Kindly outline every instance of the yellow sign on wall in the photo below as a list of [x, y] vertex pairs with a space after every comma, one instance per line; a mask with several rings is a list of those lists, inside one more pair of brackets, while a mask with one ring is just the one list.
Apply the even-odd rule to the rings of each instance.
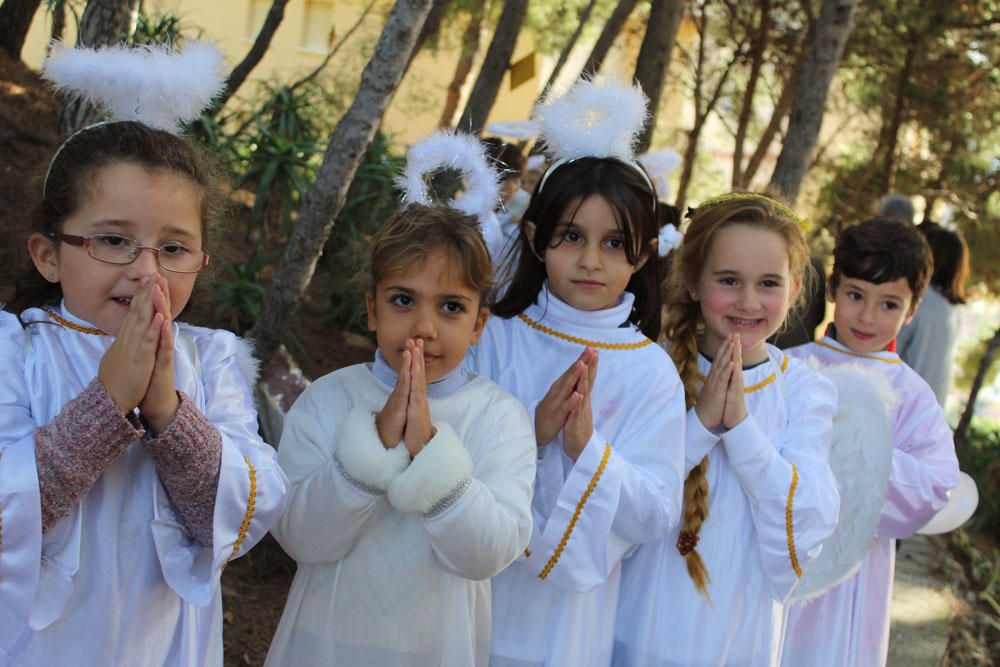
[[536, 76], [536, 52], [532, 51], [531, 53], [514, 63], [510, 65], [510, 89], [513, 90], [530, 81]]

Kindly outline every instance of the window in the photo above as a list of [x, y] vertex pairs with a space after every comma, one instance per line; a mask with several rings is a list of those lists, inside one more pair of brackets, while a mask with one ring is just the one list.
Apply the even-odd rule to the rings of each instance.
[[333, 13], [333, 2], [321, 0], [307, 0], [305, 8], [301, 47], [310, 51], [325, 52], [329, 50], [334, 38]]

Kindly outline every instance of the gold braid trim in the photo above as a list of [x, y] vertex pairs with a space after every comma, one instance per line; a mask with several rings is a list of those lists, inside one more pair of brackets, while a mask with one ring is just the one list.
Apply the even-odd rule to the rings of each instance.
[[792, 464], [793, 474], [786, 505], [786, 525], [787, 541], [791, 564], [798, 578], [802, 578], [802, 571], [798, 562], [794, 541], [793, 522], [793, 503], [794, 495], [798, 482], [798, 477], [797, 468]]
[[[757, 391], [765, 387], [775, 381], [776, 375], [773, 373], [760, 382], [744, 388], [744, 393], [749, 394]], [[783, 374], [787, 369], [789, 363], [789, 359], [787, 355], [784, 355], [780, 368], [780, 372]], [[699, 372], [697, 374], [697, 379], [703, 383], [708, 379], [705, 375]]]
[[849, 351], [841, 349], [821, 341], [815, 341], [816, 345], [826, 348], [845, 355], [871, 360], [879, 361], [884, 363], [896, 365], [902, 363], [902, 359], [885, 359], [878, 357]]
[[43, 309], [46, 314], [59, 325], [72, 330], [87, 334], [108, 336], [109, 334], [99, 328], [87, 327], [68, 320], [62, 317], [53, 311], [48, 309]]
[[541, 580], [545, 580], [558, 561], [562, 554], [585, 504], [596, 487], [605, 469], [610, 456], [611, 450], [610, 444], [606, 444], [600, 463], [578, 503], [563, 535], [553, 554], [538, 576]]
[[248, 457], [243, 457], [248, 469], [250, 485], [248, 496], [246, 511], [236, 540], [231, 554], [226, 564], [232, 561], [236, 556], [246, 536], [255, 511], [256, 493], [256, 472]]
[[645, 338], [641, 341], [633, 343], [609, 343], [589, 340], [577, 337], [557, 331], [534, 321], [522, 313], [518, 317], [526, 324], [530, 327], [541, 332], [566, 341], [599, 349], [616, 350], [632, 350], [641, 348], [653, 343], [651, 339]]

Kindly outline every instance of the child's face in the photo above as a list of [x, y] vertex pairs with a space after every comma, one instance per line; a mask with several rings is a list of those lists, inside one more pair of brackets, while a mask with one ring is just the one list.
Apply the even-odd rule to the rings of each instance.
[[902, 278], [878, 284], [863, 280], [841, 276], [837, 289], [828, 291], [828, 297], [835, 305], [834, 320], [838, 341], [856, 353], [868, 353], [882, 351], [897, 335], [902, 326], [910, 321], [915, 313], [918, 304], [913, 302], [913, 294], [906, 279]]
[[[62, 233], [77, 236], [106, 235], [103, 243], [116, 243], [119, 236], [134, 239], [142, 246], [160, 248], [174, 243], [199, 251], [202, 247], [201, 191], [198, 185], [185, 177], [162, 170], [150, 171], [131, 163], [117, 163], [99, 170], [91, 181], [87, 198], [63, 226]], [[162, 269], [152, 251], [142, 250], [132, 264], [111, 264], [99, 261], [90, 256], [87, 248], [53, 240], [36, 234], [29, 241], [29, 249], [36, 267], [45, 279], [60, 283], [66, 307], [74, 315], [112, 335], [116, 335], [143, 277], [160, 274], [167, 278], [171, 315], [175, 317], [187, 306], [197, 274], [178, 273]]]
[[[584, 200], [577, 210], [574, 219], [560, 221], [543, 256], [550, 289], [559, 298], [577, 309], [588, 311], [602, 310], [615, 306], [634, 273], [642, 267], [649, 256], [648, 252], [642, 254], [637, 265], [630, 264], [627, 256], [624, 236], [617, 224], [614, 211], [602, 197], [594, 195]], [[535, 225], [530, 221], [526, 223], [526, 232], [533, 237]], [[568, 215], [573, 210], [572, 205], [564, 215]]]
[[762, 363], [767, 357], [765, 341], [779, 329], [784, 321], [791, 303], [800, 286], [790, 275], [789, 255], [784, 239], [778, 234], [768, 230], [738, 224], [724, 228], [713, 240], [706, 262], [696, 285], [687, 285], [695, 300], [699, 301], [706, 326], [702, 344], [705, 352], [714, 357], [725, 338], [733, 332], [740, 335], [744, 365]]
[[399, 373], [407, 340], [421, 338], [424, 342], [424, 357], [427, 382], [433, 382], [442, 378], [461, 364], [469, 347], [479, 339], [488, 316], [488, 309], [481, 307], [478, 291], [466, 285], [452, 266], [444, 251], [433, 252], [424, 262], [402, 273], [385, 277], [376, 284], [374, 294], [366, 294], [368, 328], [375, 333], [379, 349], [393, 370]]

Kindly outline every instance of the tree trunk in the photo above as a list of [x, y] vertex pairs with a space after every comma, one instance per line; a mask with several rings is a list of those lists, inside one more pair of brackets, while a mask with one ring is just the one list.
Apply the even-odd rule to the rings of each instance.
[[12, 60], [17, 61], [21, 60], [21, 52], [34, 16], [42, 0], [5, 0], [0, 7], [0, 48], [8, 54]]
[[620, 0], [606, 23], [587, 60], [581, 71], [581, 76], [594, 76], [599, 72], [604, 60], [637, 4], [637, 0]]
[[650, 13], [644, 36], [637, 59], [635, 74], [635, 79], [649, 98], [649, 107], [650, 119], [639, 137], [636, 154], [644, 153], [649, 149], [656, 124], [660, 99], [685, 5], [684, 0], [652, 0]]
[[343, 205], [347, 191], [399, 83], [419, 32], [430, 10], [431, 0], [397, 0], [392, 7], [370, 61], [365, 67], [358, 90], [350, 107], [338, 123], [331, 136], [314, 185], [305, 197], [298, 220], [287, 243], [283, 257], [265, 297], [258, 319], [252, 331], [260, 360], [266, 364], [278, 349], [302, 300], [337, 215]]
[[908, 30], [908, 44], [903, 64], [898, 75], [892, 109], [887, 118], [884, 114], [872, 165], [879, 171], [875, 185], [875, 193], [891, 193], [894, 179], [896, 152], [907, 101], [907, 90], [910, 85], [910, 79], [919, 46], [919, 34], [914, 30]]
[[852, 27], [853, 15], [859, 0], [824, 0], [815, 28], [815, 37], [809, 45], [800, 83], [797, 87], [784, 143], [768, 188], [784, 196], [793, 204], [797, 197], [816, 144], [831, 83], [842, 56], [847, 39]]
[[452, 124], [461, 99], [461, 90], [475, 65], [483, 35], [485, 20], [485, 15], [489, 13], [490, 0], [486, 0], [482, 3], [473, 3], [472, 12], [462, 38], [462, 43], [460, 55], [453, 77], [447, 89], [445, 105], [437, 125], [441, 128], [450, 128]]
[[536, 103], [542, 101], [546, 96], [556, 81], [578, 40], [595, 7], [597, 0], [590, 0], [588, 4], [580, 11], [576, 28], [570, 38], [561, 51], [556, 63], [550, 76], [537, 99]]
[[482, 66], [458, 125], [460, 130], [479, 135], [493, 106], [507, 70], [527, 11], [528, 0], [506, 0], [493, 39], [487, 52]]
[[[89, 0], [82, 15], [76, 43], [77, 47], [99, 48], [126, 41], [130, 27], [134, 27], [136, 13], [138, 6], [138, 0]], [[62, 136], [68, 136], [96, 120], [99, 113], [94, 107], [77, 96], [70, 96], [64, 100], [59, 119]]]
[[62, 42], [64, 36], [66, 20], [66, 0], [61, 0], [53, 5], [51, 10], [52, 16], [52, 22], [50, 36], [50, 45], [46, 50], [47, 56], [51, 47], [51, 43], [56, 42]]
[[754, 97], [766, 50], [770, 25], [770, 0], [762, 0], [760, 8], [760, 22], [757, 30], [751, 42], [750, 53], [750, 70], [740, 109], [737, 126], [735, 134], [731, 186], [733, 190], [744, 188], [743, 169], [744, 145], [746, 134], [752, 114]]
[[418, 36], [413, 50], [407, 62], [406, 68], [403, 76], [405, 76], [417, 56], [432, 37], [439, 33], [443, 20], [451, 5], [452, 0], [434, 0], [427, 18]]
[[985, 378], [997, 355], [1000, 350], [1000, 327], [998, 327], [989, 342], [980, 361], [970, 392], [969, 397], [954, 433], [954, 441], [957, 452], [961, 455], [972, 419], [978, 395], [984, 382]]
[[206, 114], [213, 117], [218, 114], [228, 101], [237, 91], [267, 52], [273, 37], [282, 21], [288, 0], [274, 0], [270, 8], [263, 24], [251, 48], [244, 58], [232, 71], [227, 79], [222, 93], [212, 104]]

